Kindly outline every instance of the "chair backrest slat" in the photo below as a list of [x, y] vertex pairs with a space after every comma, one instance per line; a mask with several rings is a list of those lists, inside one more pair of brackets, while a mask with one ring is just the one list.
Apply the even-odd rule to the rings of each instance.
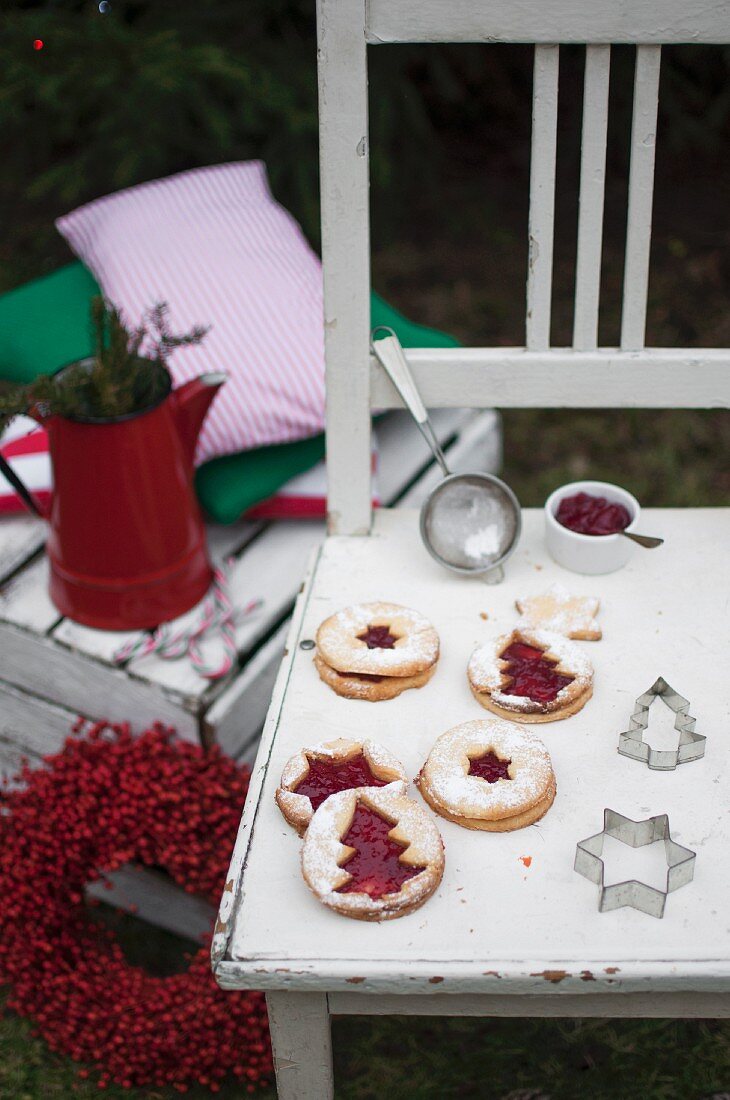
[[730, 5], [720, 0], [563, 0], [400, 0], [364, 0], [364, 33], [371, 44], [406, 42], [503, 42], [596, 44], [681, 43], [727, 43], [730, 39]]
[[624, 351], [644, 348], [648, 290], [658, 98], [661, 54], [661, 46], [637, 46], [634, 89], [626, 246], [621, 331], [621, 347]]
[[550, 346], [550, 335], [553, 253], [559, 61], [559, 47], [555, 45], [537, 45], [534, 54], [530, 199], [528, 228], [529, 248], [527, 287], [526, 336], [527, 347], [532, 350], [543, 350]]
[[371, 484], [370, 369], [369, 343], [370, 323], [370, 277], [368, 115], [366, 43], [363, 30], [363, 0], [318, 0], [320, 158], [320, 180], [322, 215], [322, 250], [324, 275], [326, 384], [327, 390], [327, 462], [330, 529], [365, 534], [370, 526]]
[[594, 350], [597, 346], [602, 245], [610, 62], [611, 47], [607, 45], [589, 45], [586, 50], [585, 67], [576, 271], [573, 343], [575, 350]]
[[[524, 42], [535, 46], [533, 95], [526, 323], [526, 348], [414, 349], [407, 352], [427, 404], [517, 407], [727, 407], [730, 403], [730, 350], [645, 348], [645, 343], [661, 45], [667, 43], [730, 43], [730, 3], [688, 0], [448, 0], [318, 0], [322, 223], [327, 381], [327, 447], [330, 531], [346, 534], [367, 533], [371, 516], [370, 408], [397, 407], [398, 397], [369, 352], [370, 267], [369, 262], [369, 167], [367, 113], [367, 46], [388, 42]], [[560, 42], [586, 46], [573, 348], [555, 349], [550, 343]], [[611, 44], [635, 45], [636, 57], [620, 349], [597, 347]]]

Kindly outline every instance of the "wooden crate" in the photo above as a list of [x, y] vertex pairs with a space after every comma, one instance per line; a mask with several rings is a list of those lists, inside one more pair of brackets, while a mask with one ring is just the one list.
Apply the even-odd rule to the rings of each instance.
[[[231, 590], [236, 604], [257, 597], [263, 600], [262, 610], [239, 624], [237, 631], [239, 666], [228, 678], [213, 685], [198, 675], [187, 660], [165, 661], [154, 655], [130, 660], [123, 668], [114, 664], [113, 654], [124, 641], [136, 635], [91, 630], [59, 616], [47, 593], [48, 562], [43, 552], [45, 525], [26, 516], [0, 520], [0, 768], [4, 773], [15, 771], [21, 754], [35, 756], [58, 749], [76, 716], [130, 722], [138, 731], [157, 718], [175, 727], [181, 737], [206, 744], [216, 741], [232, 756], [251, 755], [264, 720], [276, 671], [283, 653], [288, 620], [311, 551], [325, 537], [322, 521], [282, 521], [268, 524], [243, 522], [227, 527], [208, 527], [210, 550], [216, 560], [232, 557]], [[402, 500], [412, 504], [435, 476], [421, 438], [402, 414], [390, 415], [378, 426], [381, 496], [386, 503]], [[439, 433], [455, 464], [495, 470], [501, 460], [498, 416], [445, 409], [438, 417]]]

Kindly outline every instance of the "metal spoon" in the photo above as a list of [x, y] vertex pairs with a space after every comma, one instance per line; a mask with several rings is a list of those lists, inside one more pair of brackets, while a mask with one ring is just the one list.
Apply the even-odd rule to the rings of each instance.
[[621, 529], [618, 533], [631, 540], [641, 546], [648, 549], [655, 548], [664, 544], [664, 538], [647, 536], [631, 532]]
[[[390, 379], [431, 450], [444, 476], [423, 503], [420, 520], [421, 535], [426, 548], [435, 560], [452, 571], [467, 575], [482, 575], [488, 583], [496, 583], [503, 578], [502, 564], [515, 549], [521, 532], [521, 512], [519, 502], [510, 488], [496, 476], [480, 472], [456, 474], [451, 473], [397, 336], [391, 328], [379, 325], [372, 333], [371, 348]], [[387, 334], [383, 339], [374, 339], [380, 331]]]

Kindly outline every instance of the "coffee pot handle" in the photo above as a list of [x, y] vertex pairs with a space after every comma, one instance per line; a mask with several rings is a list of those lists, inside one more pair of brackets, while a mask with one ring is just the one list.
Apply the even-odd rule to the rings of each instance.
[[40, 504], [36, 501], [27, 487], [18, 476], [0, 452], [0, 472], [5, 478], [15, 491], [29, 510], [41, 519], [48, 519], [47, 514]]

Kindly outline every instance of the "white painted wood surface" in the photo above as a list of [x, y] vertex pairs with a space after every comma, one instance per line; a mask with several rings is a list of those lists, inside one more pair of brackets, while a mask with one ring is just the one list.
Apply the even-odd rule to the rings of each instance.
[[635, 72], [628, 203], [628, 210], [621, 332], [621, 346], [625, 351], [644, 347], [648, 290], [658, 101], [661, 54], [661, 46], [645, 46], [637, 47]]
[[0, 579], [8, 577], [20, 566], [26, 563], [31, 556], [43, 547], [45, 540], [45, 523], [33, 517], [24, 515], [3, 518], [3, 536], [0, 542]]
[[[666, 546], [650, 555], [638, 549], [624, 571], [595, 579], [568, 574], [549, 560], [542, 539], [542, 513], [527, 510], [523, 537], [502, 585], [491, 587], [448, 574], [431, 561], [419, 543], [416, 514], [406, 510], [377, 513], [372, 539], [330, 538], [320, 553], [314, 578], [300, 598], [254, 774], [222, 909], [214, 956], [218, 980], [227, 987], [366, 993], [550, 994], [730, 993], [730, 883], [724, 870], [730, 834], [726, 790], [730, 761], [730, 743], [723, 735], [730, 717], [726, 695], [718, 689], [716, 655], [728, 645], [725, 548], [730, 534], [730, 510], [646, 510], [646, 528], [666, 537]], [[475, 833], [438, 819], [447, 850], [446, 874], [438, 893], [415, 915], [380, 925], [348, 921], [320, 906], [305, 886], [299, 870], [300, 841], [274, 806], [274, 791], [285, 760], [304, 743], [332, 736], [378, 735], [415, 776], [437, 736], [453, 724], [485, 714], [469, 693], [464, 670], [474, 645], [516, 624], [515, 597], [542, 589], [557, 579], [575, 592], [601, 595], [604, 640], [583, 645], [596, 667], [595, 695], [582, 712], [568, 720], [536, 728], [552, 755], [559, 791], [555, 805], [539, 825], [509, 835]], [[297, 639], [312, 636], [322, 618], [349, 602], [378, 597], [416, 606], [433, 620], [443, 641], [439, 670], [426, 688], [377, 705], [337, 697], [318, 679], [309, 653], [297, 648]], [[636, 818], [668, 811], [674, 838], [698, 852], [695, 882], [670, 897], [666, 917], [659, 922], [631, 909], [598, 914], [596, 888], [572, 871], [576, 841], [600, 829], [605, 805]], [[636, 697], [660, 674], [687, 697], [709, 744], [705, 758], [670, 773], [653, 773], [615, 751]], [[528, 869], [519, 858], [533, 856]]]
[[585, 65], [577, 248], [573, 345], [578, 350], [594, 350], [597, 348], [603, 224], [610, 60], [610, 45], [593, 45], [586, 48]]
[[551, 308], [553, 253], [559, 62], [559, 48], [556, 44], [535, 46], [533, 77], [531, 167], [528, 230], [528, 260], [526, 326], [526, 345], [531, 351], [549, 348]]
[[267, 1007], [275, 1064], [278, 1100], [333, 1100], [334, 1092], [330, 1022], [326, 995], [307, 993], [269, 993], [267, 997]]
[[374, 45], [395, 42], [434, 42], [629, 43], [725, 43], [730, 41], [730, 8], [721, 0], [661, 0], [657, 3], [641, 0], [618, 2], [601, 0], [449, 0], [368, 0], [366, 11], [368, 42]]
[[[457, 348], [453, 349], [409, 349], [405, 352], [427, 406], [435, 408], [461, 404], [467, 392], [472, 407], [557, 407], [730, 408], [730, 349], [650, 348], [637, 353], [608, 348], [586, 353], [560, 347], [539, 353], [519, 348]], [[380, 408], [400, 408], [403, 403], [373, 356], [371, 367], [371, 401]]]
[[317, 0], [319, 74], [320, 178], [325, 316], [325, 348], [327, 397], [328, 527], [333, 533], [365, 534], [369, 531], [371, 506], [369, 380], [370, 281], [368, 103], [367, 67], [363, 0]]

